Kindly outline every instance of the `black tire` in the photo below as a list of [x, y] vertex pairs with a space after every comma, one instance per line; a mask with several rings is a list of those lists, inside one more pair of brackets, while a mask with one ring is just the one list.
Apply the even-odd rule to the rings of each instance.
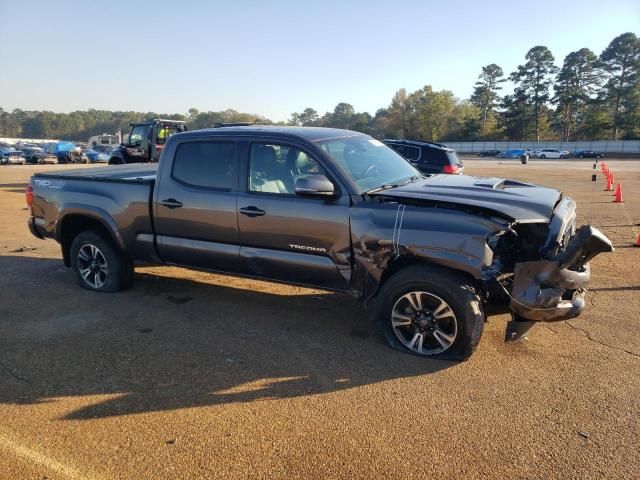
[[111, 157], [108, 162], [108, 165], [120, 165], [124, 163], [121, 158], [115, 157]]
[[546, 157], [547, 156], [543, 154], [541, 155], [540, 156], [541, 159], [545, 159]]
[[[462, 275], [429, 265], [416, 265], [404, 269], [396, 273], [384, 283], [376, 298], [373, 315], [374, 322], [388, 345], [395, 349], [420, 356], [437, 359], [461, 361], [466, 360], [473, 352], [479, 343], [483, 330], [485, 317], [481, 300], [472, 284]], [[436, 333], [431, 329], [421, 330], [429, 319], [410, 315], [413, 324], [399, 327], [392, 325], [392, 314], [396, 314], [395, 308], [403, 303], [405, 296], [412, 292], [422, 292], [421, 306], [425, 300], [437, 299], [445, 302], [452, 312], [453, 316], [444, 315], [441, 319], [448, 318], [449, 326], [455, 321], [455, 336], [449, 347], [440, 352], [435, 351], [427, 352], [423, 350], [423, 343], [437, 345]], [[405, 343], [413, 335], [420, 333], [423, 337], [420, 341], [420, 351], [408, 347]], [[435, 313], [425, 306], [426, 316]], [[439, 320], [430, 320], [437, 322], [436, 331], [442, 326]], [[451, 330], [445, 332], [451, 337]]]
[[[80, 287], [90, 290], [101, 292], [116, 292], [127, 289], [132, 285], [134, 271], [132, 261], [116, 247], [112, 240], [102, 233], [91, 230], [80, 232], [73, 240], [70, 251], [70, 261]], [[96, 248], [100, 254], [94, 257], [101, 260], [96, 262], [95, 269], [90, 265], [91, 261], [83, 259], [92, 247]], [[81, 271], [86, 272], [86, 267], [93, 268], [86, 280]], [[105, 265], [106, 272], [99, 267]]]
[[585, 157], [582, 155], [579, 156], [580, 160], [581, 159]]

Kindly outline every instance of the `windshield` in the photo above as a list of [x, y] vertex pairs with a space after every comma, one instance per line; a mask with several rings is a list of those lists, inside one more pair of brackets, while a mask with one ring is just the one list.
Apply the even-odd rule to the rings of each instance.
[[362, 193], [379, 187], [401, 183], [414, 177], [418, 177], [422, 174], [399, 154], [381, 142], [365, 135], [355, 137], [323, 140], [318, 142], [319, 146], [332, 157], [335, 161], [360, 189]]

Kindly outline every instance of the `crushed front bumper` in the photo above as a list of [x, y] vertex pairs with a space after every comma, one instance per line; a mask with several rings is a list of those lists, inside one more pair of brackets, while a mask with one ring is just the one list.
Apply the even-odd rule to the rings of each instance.
[[563, 252], [550, 259], [516, 263], [511, 294], [510, 308], [517, 320], [536, 322], [550, 322], [566, 320], [577, 317], [583, 310], [585, 303], [584, 296], [590, 277], [589, 261], [600, 253], [614, 251], [610, 240], [596, 228], [589, 226], [582, 226], [569, 241]]

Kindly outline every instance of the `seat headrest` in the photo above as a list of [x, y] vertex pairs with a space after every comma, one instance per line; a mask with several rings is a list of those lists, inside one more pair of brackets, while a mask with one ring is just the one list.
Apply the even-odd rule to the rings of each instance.
[[265, 145], [254, 145], [254, 154], [252, 160], [252, 169], [259, 171], [264, 171], [275, 165], [276, 161], [276, 155], [274, 147]]
[[309, 162], [308, 156], [306, 154], [295, 148], [289, 148], [287, 155], [287, 167], [292, 170], [294, 169], [303, 170], [306, 168]]

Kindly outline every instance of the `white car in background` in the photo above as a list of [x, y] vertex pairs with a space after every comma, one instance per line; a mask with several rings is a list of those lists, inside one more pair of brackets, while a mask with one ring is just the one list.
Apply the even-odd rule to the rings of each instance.
[[570, 152], [566, 151], [560, 151], [559, 149], [549, 148], [539, 149], [534, 151], [534, 155], [536, 158], [545, 159], [547, 158], [552, 159], [564, 159], [569, 157]]
[[4, 164], [6, 165], [13, 164], [17, 164], [21, 165], [25, 164], [25, 159], [22, 152], [11, 148], [12, 149], [0, 149], [0, 164]]

